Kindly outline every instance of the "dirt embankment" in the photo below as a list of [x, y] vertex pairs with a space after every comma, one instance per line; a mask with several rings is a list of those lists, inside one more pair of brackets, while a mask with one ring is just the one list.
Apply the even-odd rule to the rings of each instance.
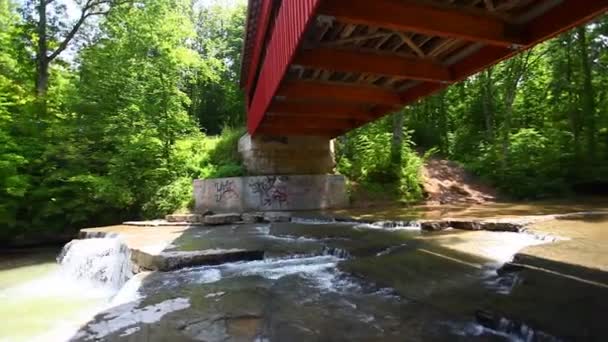
[[470, 203], [479, 204], [496, 200], [497, 195], [496, 190], [484, 183], [468, 172], [461, 166], [454, 162], [436, 157], [430, 157], [426, 162], [422, 169], [423, 188], [426, 195], [426, 204], [432, 205], [452, 203]]

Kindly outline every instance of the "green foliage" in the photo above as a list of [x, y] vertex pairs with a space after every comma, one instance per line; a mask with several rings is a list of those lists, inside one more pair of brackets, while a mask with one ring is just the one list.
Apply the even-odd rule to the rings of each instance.
[[528, 198], [554, 196], [576, 189], [578, 184], [608, 184], [608, 178], [608, 102], [608, 16], [603, 16], [585, 27], [575, 29], [491, 68], [418, 103], [409, 109], [405, 124], [414, 130], [413, 139], [421, 147], [438, 147], [442, 154], [460, 162], [497, 186], [503, 193], [518, 198]]
[[364, 185], [367, 190], [372, 192], [392, 193], [398, 198], [408, 202], [413, 202], [421, 199], [423, 194], [420, 184], [420, 169], [424, 160], [413, 151], [413, 144], [410, 138], [410, 132], [405, 132], [401, 143], [397, 148], [400, 154], [400, 160], [396, 161], [394, 157], [394, 145], [392, 133], [388, 133], [388, 119], [383, 119], [350, 132], [337, 141], [337, 170], [351, 179]]
[[219, 1], [210, 6], [202, 8], [199, 12], [194, 14], [194, 23], [197, 35], [193, 48], [199, 53], [213, 71], [213, 76], [206, 78], [198, 77], [190, 80], [187, 92], [192, 101], [190, 112], [192, 116], [197, 118], [208, 134], [218, 134], [224, 126], [241, 126], [245, 120], [244, 106], [244, 98], [239, 88], [240, 75], [241, 55], [243, 48], [243, 37], [246, 6], [244, 1], [232, 7], [221, 6]]
[[[564, 191], [564, 181], [560, 174], [559, 146], [553, 145], [549, 139], [533, 128], [522, 128], [518, 132], [510, 134], [509, 139], [510, 150], [506, 161], [499, 147], [494, 145], [484, 146], [478, 158], [470, 163], [469, 167], [475, 172], [483, 175], [499, 186], [499, 190], [517, 197], [526, 197], [531, 194], [558, 193]], [[501, 169], [501, 164], [506, 162], [509, 166], [505, 169]]]
[[[221, 124], [242, 122], [242, 99], [235, 82], [238, 77], [238, 59], [244, 23], [244, 6], [210, 9], [207, 5], [195, 10], [187, 0], [149, 0], [145, 4], [125, 3], [112, 9], [108, 15], [83, 28], [82, 36], [91, 39], [75, 54], [72, 64], [58, 58], [51, 64], [49, 90], [44, 98], [35, 98], [34, 83], [36, 70], [32, 42], [36, 40], [30, 8], [20, 8], [9, 0], [0, 0], [0, 228], [0, 241], [37, 231], [66, 232], [85, 226], [118, 223], [125, 219], [150, 218], [189, 208], [192, 200], [192, 179], [243, 174], [241, 162], [236, 154], [236, 144], [243, 129], [225, 129], [221, 136], [207, 136], [201, 132], [221, 133], [214, 124], [206, 127], [201, 115], [217, 115], [200, 106], [201, 99], [214, 98], [214, 103], [223, 103]], [[57, 21], [49, 21], [49, 34], [55, 32]], [[205, 13], [205, 21], [199, 20], [201, 13]], [[230, 89], [231, 94], [224, 94], [222, 89]]]

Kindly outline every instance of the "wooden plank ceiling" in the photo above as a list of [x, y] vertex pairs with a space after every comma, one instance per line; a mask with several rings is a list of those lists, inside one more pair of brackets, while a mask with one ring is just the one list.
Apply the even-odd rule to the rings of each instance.
[[608, 6], [608, 0], [444, 0], [438, 1], [380, 0], [322, 0], [317, 15], [308, 30], [263, 120], [256, 133], [337, 136], [441, 89], [478, 71], [604, 12]]

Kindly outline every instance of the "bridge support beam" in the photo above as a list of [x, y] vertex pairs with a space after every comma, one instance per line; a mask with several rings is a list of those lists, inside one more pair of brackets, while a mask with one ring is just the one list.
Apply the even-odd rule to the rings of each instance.
[[238, 149], [243, 158], [244, 164], [249, 174], [254, 175], [285, 175], [326, 174], [331, 173], [335, 165], [334, 157], [333, 144], [329, 137], [317, 136], [272, 136], [260, 134], [253, 136], [246, 134], [239, 141]]

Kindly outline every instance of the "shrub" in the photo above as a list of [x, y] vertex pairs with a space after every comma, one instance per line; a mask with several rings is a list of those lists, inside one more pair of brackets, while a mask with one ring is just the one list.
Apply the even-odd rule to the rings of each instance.
[[420, 169], [424, 160], [414, 151], [410, 132], [404, 132], [403, 143], [399, 148], [400, 158], [394, 159], [395, 148], [392, 141], [392, 134], [387, 131], [383, 120], [379, 122], [367, 125], [350, 133], [337, 144], [337, 171], [353, 180], [362, 184], [369, 192], [391, 192], [400, 199], [408, 202], [420, 200], [423, 195], [421, 186]]
[[542, 197], [548, 194], [565, 191], [566, 186], [560, 166], [558, 146], [552, 144], [550, 139], [534, 129], [525, 128], [509, 135], [508, 149], [505, 155], [501, 141], [491, 145], [480, 145], [481, 152], [479, 157], [469, 164], [473, 171], [496, 184], [502, 192], [517, 198], [527, 198]]

